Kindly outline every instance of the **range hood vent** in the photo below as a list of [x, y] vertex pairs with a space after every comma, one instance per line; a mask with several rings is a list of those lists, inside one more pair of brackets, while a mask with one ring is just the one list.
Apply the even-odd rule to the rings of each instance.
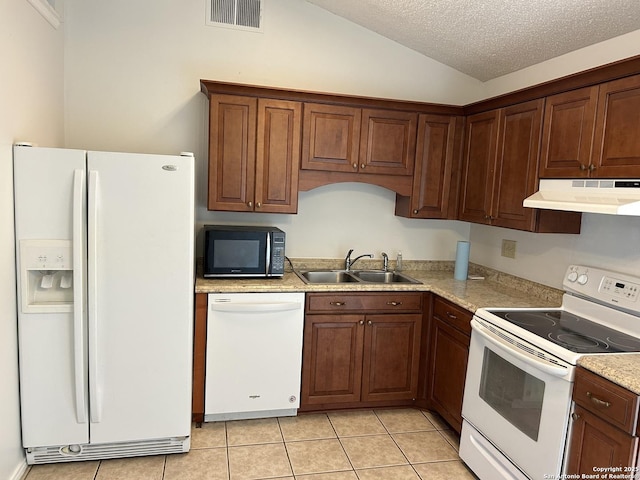
[[533, 208], [619, 215], [640, 216], [640, 179], [540, 179], [539, 191], [524, 200], [523, 206]]

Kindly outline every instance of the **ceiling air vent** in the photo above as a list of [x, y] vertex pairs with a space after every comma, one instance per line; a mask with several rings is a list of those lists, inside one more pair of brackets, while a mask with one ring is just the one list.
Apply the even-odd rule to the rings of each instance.
[[213, 26], [219, 26], [243, 30], [256, 31], [262, 31], [262, 11], [265, 0], [207, 0], [207, 24]]

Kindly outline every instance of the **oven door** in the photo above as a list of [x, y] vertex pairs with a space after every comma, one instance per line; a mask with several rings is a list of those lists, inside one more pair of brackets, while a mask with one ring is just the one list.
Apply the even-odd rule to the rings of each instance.
[[[561, 471], [568, 425], [574, 367], [563, 361], [551, 356], [475, 316], [471, 323], [472, 332], [464, 395], [462, 415], [467, 422], [499, 450], [498, 461], [503, 463], [505, 470], [512, 463], [532, 479], [557, 478]], [[466, 450], [473, 449], [475, 443], [462, 440], [460, 455], [465, 461]], [[474, 451], [471, 457], [477, 458], [478, 452]]]

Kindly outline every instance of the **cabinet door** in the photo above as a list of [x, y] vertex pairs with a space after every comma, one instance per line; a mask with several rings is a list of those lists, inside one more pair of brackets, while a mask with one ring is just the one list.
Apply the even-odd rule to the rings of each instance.
[[470, 337], [462, 333], [436, 317], [432, 317], [430, 325], [430, 356], [428, 396], [430, 407], [436, 411], [459, 433], [462, 425], [462, 406]]
[[538, 159], [544, 99], [524, 103], [502, 109], [498, 138], [498, 146], [495, 191], [493, 197], [493, 205], [491, 211], [491, 224], [496, 226], [526, 230], [534, 230], [535, 210], [523, 207], [523, 200], [537, 190], [538, 178]]
[[464, 157], [463, 177], [459, 215], [460, 220], [486, 224], [490, 224], [490, 213], [494, 180], [494, 175], [496, 159], [499, 116], [499, 111], [495, 110], [466, 117], [466, 127]]
[[398, 315], [366, 315], [362, 391], [362, 401], [411, 400], [416, 398], [417, 393], [420, 342], [421, 314], [406, 314]]
[[363, 173], [393, 175], [413, 175], [415, 156], [415, 148], [417, 125], [417, 114], [408, 112], [363, 109], [362, 114], [362, 123], [359, 172]]
[[604, 178], [620, 178], [625, 177], [634, 178], [640, 176], [640, 75], [605, 83], [600, 86], [592, 161], [589, 167], [592, 171], [590, 175]]
[[[614, 427], [608, 423], [591, 414], [581, 406], [576, 406], [573, 416], [574, 420], [571, 435], [571, 441], [568, 460], [567, 474], [581, 474], [594, 475], [595, 468], [610, 467], [635, 467], [637, 458], [638, 437], [634, 437]], [[625, 478], [632, 478], [632, 475]]]
[[597, 100], [599, 87], [595, 86], [567, 92], [547, 97], [546, 102], [543, 126], [543, 134], [539, 174], [540, 178], [569, 178], [586, 177], [591, 159]]
[[301, 169], [343, 172], [355, 172], [358, 168], [359, 149], [360, 143], [361, 110], [357, 108], [331, 105], [304, 103], [304, 112]]
[[259, 99], [258, 104], [256, 160], [255, 176], [256, 180], [255, 189], [255, 211], [277, 213], [297, 213], [297, 191], [300, 155], [301, 119], [302, 110], [301, 103], [268, 99]]
[[210, 100], [210, 112], [208, 210], [245, 211], [252, 211], [254, 195], [257, 99], [249, 97], [222, 95], [213, 95]]
[[305, 321], [302, 379], [301, 407], [312, 405], [354, 402], [360, 401], [364, 328], [364, 315], [307, 315]]
[[408, 215], [414, 218], [434, 218], [445, 219], [449, 217], [450, 199], [450, 194], [452, 186], [452, 172], [454, 160], [455, 138], [457, 117], [421, 114], [418, 119], [418, 127], [412, 195]]

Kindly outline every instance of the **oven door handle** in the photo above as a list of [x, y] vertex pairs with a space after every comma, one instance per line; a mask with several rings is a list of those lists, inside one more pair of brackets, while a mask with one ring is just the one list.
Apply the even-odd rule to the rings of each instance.
[[568, 373], [568, 369], [558, 365], [551, 364], [543, 360], [520, 349], [517, 345], [513, 345], [494, 334], [473, 318], [471, 324], [472, 329], [493, 345], [506, 353], [511, 355], [544, 372], [557, 377], [563, 377]]

